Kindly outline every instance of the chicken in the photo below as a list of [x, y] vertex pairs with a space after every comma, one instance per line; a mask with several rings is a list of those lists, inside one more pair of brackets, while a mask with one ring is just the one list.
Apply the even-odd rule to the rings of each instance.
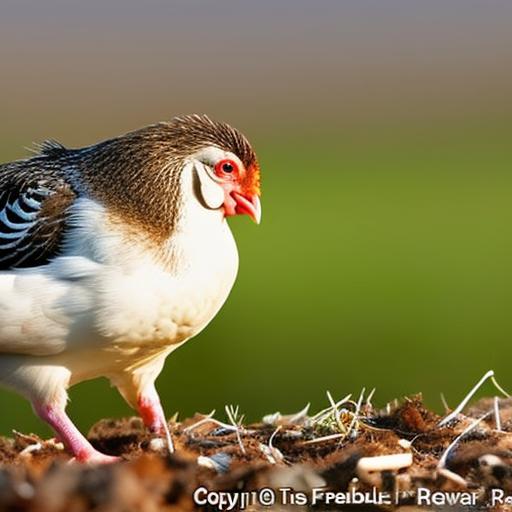
[[68, 149], [53, 140], [42, 144], [36, 157], [0, 166], [0, 384], [18, 392], [31, 402], [34, 410], [53, 430], [77, 461], [107, 462], [114, 459], [95, 450], [66, 415], [67, 388], [79, 382], [102, 376], [110, 380], [130, 406], [138, 410], [146, 425], [154, 432], [166, 436], [171, 448], [172, 442], [164, 413], [154, 384], [168, 355], [206, 326], [223, 305], [236, 279], [239, 254], [225, 217], [247, 213], [256, 223], [260, 223], [260, 172], [255, 154], [245, 136], [231, 127], [200, 114], [174, 118], [83, 149]]

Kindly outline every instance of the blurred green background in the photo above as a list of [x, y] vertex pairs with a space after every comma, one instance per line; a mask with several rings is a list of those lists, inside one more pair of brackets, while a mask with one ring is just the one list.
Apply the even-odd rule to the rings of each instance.
[[[383, 405], [396, 397], [422, 391], [429, 405], [441, 410], [439, 393], [443, 392], [453, 407], [486, 370], [493, 368], [503, 386], [512, 389], [510, 366], [512, 330], [512, 156], [511, 139], [512, 117], [512, 2], [386, 0], [217, 2], [175, 1], [3, 1], [0, 11], [1, 112], [0, 157], [3, 162], [24, 156], [30, 143], [53, 137], [70, 146], [82, 146], [183, 112], [204, 112], [233, 124], [246, 133], [258, 150], [263, 174], [263, 222], [258, 228], [245, 218], [231, 221], [241, 256], [240, 274], [228, 302], [207, 329], [171, 356], [157, 384], [168, 414], [179, 411], [182, 417], [216, 408], [223, 416], [223, 404], [238, 404], [251, 420], [276, 410], [291, 413], [310, 401], [315, 409], [326, 405], [325, 390], [338, 397], [376, 387], [375, 403]], [[131, 414], [115, 391], [102, 380], [80, 384], [71, 390], [70, 414], [85, 431], [99, 418]], [[24, 400], [7, 391], [0, 391], [0, 434], [14, 429], [48, 434]]]

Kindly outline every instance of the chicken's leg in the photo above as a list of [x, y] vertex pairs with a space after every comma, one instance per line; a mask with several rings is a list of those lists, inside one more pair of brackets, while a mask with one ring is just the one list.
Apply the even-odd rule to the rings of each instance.
[[145, 424], [152, 432], [165, 436], [170, 454], [174, 452], [174, 446], [165, 415], [160, 399], [154, 385], [152, 385], [145, 389], [142, 393], [138, 395], [137, 402], [137, 406], [139, 413]]
[[76, 427], [67, 415], [63, 407], [35, 402], [33, 405], [34, 410], [38, 416], [52, 427], [58, 437], [78, 462], [108, 463], [117, 461], [119, 458], [102, 454], [96, 450]]
[[148, 365], [140, 367], [129, 373], [124, 374], [110, 381], [116, 386], [123, 397], [130, 406], [138, 411], [146, 426], [150, 431], [166, 438], [169, 453], [174, 453], [174, 447], [168, 424], [161, 403], [160, 399], [155, 387], [155, 381], [162, 369], [167, 352], [163, 356], [155, 360], [151, 360]]

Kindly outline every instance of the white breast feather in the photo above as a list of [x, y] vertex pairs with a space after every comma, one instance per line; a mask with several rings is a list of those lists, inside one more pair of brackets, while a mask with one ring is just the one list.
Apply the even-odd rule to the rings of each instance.
[[213, 318], [227, 297], [236, 277], [238, 257], [232, 234], [220, 211], [205, 209], [192, 195], [190, 176], [184, 176], [184, 186], [190, 197], [185, 196], [185, 209], [177, 231], [169, 241], [172, 271], [144, 247], [127, 242], [126, 235], [108, 223], [105, 212], [101, 206], [85, 198], [75, 202], [73, 215], [75, 228], [66, 246], [65, 254], [44, 267], [0, 273], [0, 351], [20, 354], [47, 355], [45, 362], [65, 366], [79, 380], [123, 371], [123, 366], [158, 357], [197, 333]]

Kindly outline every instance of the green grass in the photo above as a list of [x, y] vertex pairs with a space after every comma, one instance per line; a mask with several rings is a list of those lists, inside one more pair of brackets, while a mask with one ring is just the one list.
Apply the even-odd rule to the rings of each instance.
[[[295, 411], [311, 400], [316, 409], [326, 405], [325, 390], [329, 389], [337, 399], [347, 393], [377, 387], [374, 402], [378, 404], [402, 395], [422, 391], [430, 405], [440, 407], [439, 393], [443, 391], [453, 406], [487, 369], [493, 368], [503, 386], [512, 388], [509, 370], [512, 334], [512, 227], [512, 156], [505, 131], [495, 134], [450, 135], [431, 133], [428, 139], [416, 136], [347, 140], [289, 136], [285, 142], [261, 137], [258, 143], [264, 176], [263, 223], [257, 228], [245, 218], [232, 220], [242, 260], [239, 277], [228, 302], [206, 331], [170, 357], [158, 383], [168, 415], [177, 410], [186, 416], [198, 411], [222, 410], [225, 403], [239, 404], [250, 420], [275, 410]], [[71, 393], [70, 412], [84, 430], [102, 416], [128, 414], [128, 409], [106, 382], [99, 381], [76, 386]], [[26, 403], [8, 392], [0, 393], [5, 412], [0, 419], [0, 433], [11, 429], [43, 431]]]

